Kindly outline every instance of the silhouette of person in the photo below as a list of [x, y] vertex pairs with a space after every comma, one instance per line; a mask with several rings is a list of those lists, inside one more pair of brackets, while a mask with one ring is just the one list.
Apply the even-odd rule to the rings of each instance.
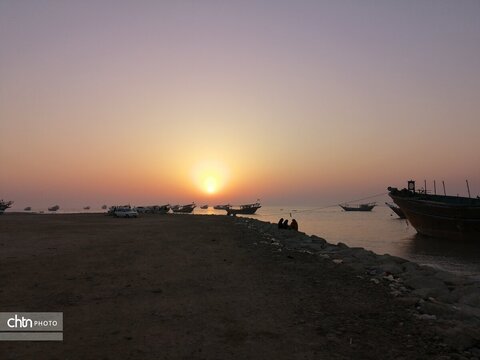
[[291, 228], [292, 229], [296, 231], [298, 231], [298, 224], [296, 220], [294, 219], [293, 219], [290, 226]]
[[281, 217], [278, 223], [278, 228], [281, 229], [283, 228], [283, 223], [284, 219], [282, 218]]
[[289, 229], [290, 227], [288, 223], [288, 219], [285, 219], [283, 223], [283, 228], [285, 229]]

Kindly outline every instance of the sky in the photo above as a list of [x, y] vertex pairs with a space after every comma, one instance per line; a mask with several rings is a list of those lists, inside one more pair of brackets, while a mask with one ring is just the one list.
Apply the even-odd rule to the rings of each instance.
[[18, 207], [74, 206], [127, 203], [142, 204], [191, 202], [215, 204], [254, 202], [257, 198], [269, 205], [299, 204], [312, 205], [329, 204], [385, 192], [388, 186], [404, 187], [408, 179], [416, 179], [419, 184], [446, 181], [447, 193], [466, 195], [466, 178], [474, 195], [480, 194], [480, 2], [476, 0], [349, 1], [345, 0], [143, 1], [28, 1], [0, 0], [0, 198], [15, 201]]

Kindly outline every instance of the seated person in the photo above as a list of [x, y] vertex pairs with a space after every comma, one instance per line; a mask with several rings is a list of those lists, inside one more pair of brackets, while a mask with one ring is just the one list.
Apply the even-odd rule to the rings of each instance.
[[293, 219], [290, 226], [291, 228], [292, 229], [296, 231], [298, 231], [298, 224], [296, 220], [294, 219]]

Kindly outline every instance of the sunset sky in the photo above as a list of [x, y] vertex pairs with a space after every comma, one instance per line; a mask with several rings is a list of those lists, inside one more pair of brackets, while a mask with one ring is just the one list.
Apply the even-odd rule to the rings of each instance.
[[296, 204], [315, 205], [348, 200], [383, 192], [388, 185], [405, 186], [408, 179], [446, 181], [448, 193], [466, 195], [465, 179], [469, 179], [472, 194], [480, 194], [480, 0], [349, 1], [345, 0], [147, 1], [0, 1], [0, 198], [16, 201], [17, 206], [49, 206], [56, 204], [67, 207], [131, 202], [135, 204], [251, 202], [259, 198], [266, 204]]

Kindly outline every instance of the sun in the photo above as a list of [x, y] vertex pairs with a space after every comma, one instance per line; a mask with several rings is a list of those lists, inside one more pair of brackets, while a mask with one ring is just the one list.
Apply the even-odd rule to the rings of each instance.
[[218, 182], [215, 177], [211, 176], [209, 176], [205, 178], [204, 183], [204, 190], [209, 194], [213, 194], [217, 192], [218, 184]]
[[202, 192], [209, 195], [213, 195], [221, 192], [225, 186], [228, 178], [228, 172], [226, 166], [221, 163], [217, 161], [208, 160], [204, 160], [199, 162], [193, 166], [192, 171], [192, 179], [197, 188]]

